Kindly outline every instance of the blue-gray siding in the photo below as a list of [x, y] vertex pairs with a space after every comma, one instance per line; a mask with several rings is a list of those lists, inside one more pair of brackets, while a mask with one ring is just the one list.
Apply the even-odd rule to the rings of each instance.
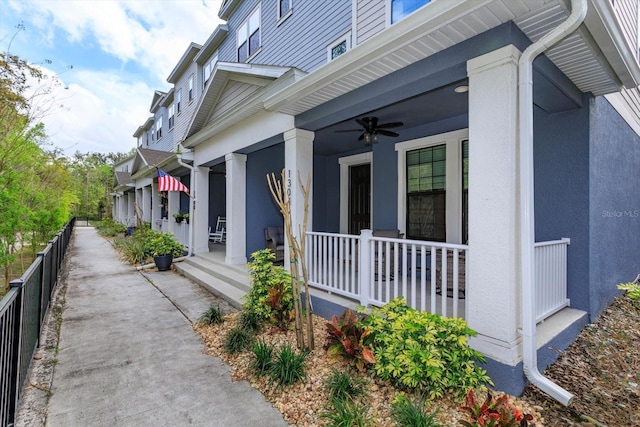
[[292, 14], [278, 25], [276, 1], [267, 0], [261, 1], [243, 1], [228, 20], [229, 33], [219, 50], [219, 60], [232, 62], [237, 61], [236, 44], [236, 31], [257, 4], [261, 2], [261, 28], [262, 46], [261, 51], [250, 59], [250, 63], [296, 67], [305, 71], [312, 71], [327, 62], [327, 45], [351, 29], [351, 0], [333, 0], [329, 3], [310, 0], [294, 1]]

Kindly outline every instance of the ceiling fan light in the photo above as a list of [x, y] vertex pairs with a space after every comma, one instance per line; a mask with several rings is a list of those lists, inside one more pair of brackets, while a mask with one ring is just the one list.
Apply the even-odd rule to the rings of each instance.
[[377, 142], [378, 144], [378, 134], [377, 132], [373, 132], [372, 137], [372, 143], [376, 144]]
[[370, 145], [371, 143], [371, 134], [367, 132], [365, 132], [364, 135], [364, 140], [366, 145]]

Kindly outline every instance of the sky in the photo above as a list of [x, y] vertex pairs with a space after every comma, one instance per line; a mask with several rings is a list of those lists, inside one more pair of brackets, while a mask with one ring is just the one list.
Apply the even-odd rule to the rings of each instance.
[[152, 115], [149, 111], [154, 90], [168, 91], [171, 87], [166, 79], [191, 42], [203, 44], [221, 22], [217, 15], [222, 0], [0, 0], [0, 50], [19, 56], [41, 68], [47, 75], [56, 75], [61, 84], [52, 88], [52, 106], [42, 120], [51, 144], [68, 155], [77, 152], [127, 152], [136, 146], [136, 141], [132, 134]]

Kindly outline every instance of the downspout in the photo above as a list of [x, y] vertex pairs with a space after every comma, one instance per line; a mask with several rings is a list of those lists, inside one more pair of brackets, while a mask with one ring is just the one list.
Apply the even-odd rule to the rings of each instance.
[[569, 18], [538, 41], [530, 45], [522, 54], [519, 61], [519, 119], [520, 165], [519, 177], [521, 185], [520, 201], [521, 209], [521, 252], [522, 314], [523, 360], [524, 373], [531, 382], [544, 392], [565, 406], [570, 404], [574, 396], [570, 393], [540, 373], [537, 366], [537, 344], [536, 331], [534, 249], [535, 235], [534, 212], [534, 173], [533, 150], [533, 96], [532, 63], [537, 56], [576, 30], [584, 21], [587, 11], [587, 0], [571, 0], [571, 12]]
[[195, 217], [194, 215], [195, 207], [196, 198], [195, 200], [196, 188], [196, 176], [195, 178], [196, 168], [193, 166], [183, 162], [181, 153], [177, 153], [177, 160], [180, 165], [186, 167], [191, 171], [190, 176], [190, 181], [191, 185], [189, 197], [190, 197], [189, 210], [189, 234], [188, 238], [189, 248], [188, 256], [194, 256], [193, 246]]

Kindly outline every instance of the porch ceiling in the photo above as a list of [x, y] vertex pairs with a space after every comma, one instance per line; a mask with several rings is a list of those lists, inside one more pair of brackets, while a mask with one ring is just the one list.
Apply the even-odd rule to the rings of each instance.
[[[440, 0], [431, 3], [306, 77], [296, 84], [266, 99], [264, 105], [268, 109], [296, 116], [364, 86], [381, 78], [507, 22], [515, 22], [531, 39], [536, 39], [550, 30], [555, 22], [567, 14], [564, 0], [488, 0], [478, 1]], [[549, 54], [552, 61], [584, 92], [592, 92], [596, 95], [619, 90], [620, 82], [584, 26], [578, 34], [558, 45]]]

